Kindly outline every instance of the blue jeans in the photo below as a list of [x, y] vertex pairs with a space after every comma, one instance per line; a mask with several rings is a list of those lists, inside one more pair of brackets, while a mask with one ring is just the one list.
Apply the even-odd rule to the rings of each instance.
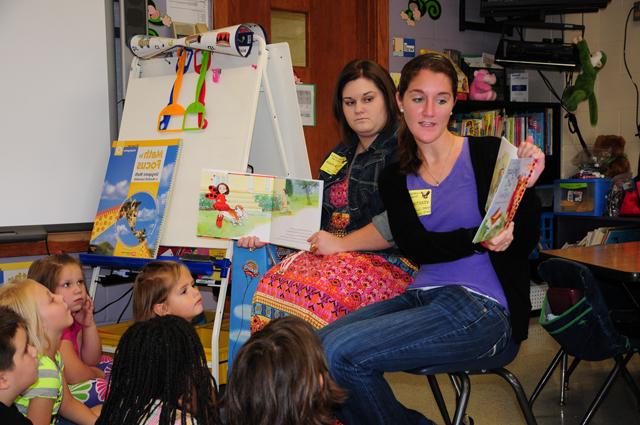
[[348, 391], [349, 397], [338, 413], [338, 418], [347, 425], [361, 424], [374, 425], [433, 424], [429, 419], [399, 403], [383, 376], [384, 372], [408, 370], [431, 365], [462, 362], [491, 356], [501, 351], [510, 339], [511, 330], [509, 318], [502, 306], [491, 300], [468, 291], [460, 286], [446, 286], [430, 290], [410, 290], [392, 299], [370, 305], [349, 314], [320, 330], [319, 334], [322, 340], [332, 376], [340, 386]]

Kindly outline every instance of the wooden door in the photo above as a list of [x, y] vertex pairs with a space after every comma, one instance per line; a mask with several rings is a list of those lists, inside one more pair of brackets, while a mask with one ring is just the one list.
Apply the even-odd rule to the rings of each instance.
[[269, 35], [271, 31], [270, 25], [271, 9], [305, 13], [307, 17], [307, 67], [294, 67], [294, 71], [303, 82], [316, 85], [316, 127], [304, 127], [304, 131], [312, 174], [316, 176], [322, 160], [339, 141], [339, 132], [332, 113], [333, 89], [340, 71], [347, 62], [354, 59], [373, 59], [388, 69], [388, 0], [342, 0], [338, 2], [326, 0], [214, 0], [214, 23], [216, 28], [246, 22], [253, 22], [261, 24]]

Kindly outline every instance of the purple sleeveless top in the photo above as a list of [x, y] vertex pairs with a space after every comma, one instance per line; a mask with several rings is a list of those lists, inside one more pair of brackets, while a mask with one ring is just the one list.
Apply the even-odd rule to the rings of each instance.
[[[416, 190], [414, 196], [430, 200], [430, 211], [424, 206], [416, 208], [421, 222], [427, 231], [445, 232], [463, 228], [479, 227], [482, 217], [479, 211], [475, 177], [472, 166], [468, 143], [465, 137], [462, 150], [450, 174], [437, 186], [433, 186], [424, 181], [420, 176], [413, 174], [407, 176], [407, 187], [409, 191]], [[426, 289], [448, 285], [461, 285], [474, 292], [494, 299], [506, 309], [508, 309], [506, 298], [501, 285], [490, 261], [489, 254], [484, 252], [449, 262], [421, 265], [410, 289]], [[425, 192], [431, 190], [430, 196]]]

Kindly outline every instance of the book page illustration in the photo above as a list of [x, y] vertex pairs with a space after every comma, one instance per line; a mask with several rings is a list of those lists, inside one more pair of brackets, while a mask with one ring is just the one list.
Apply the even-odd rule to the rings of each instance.
[[473, 239], [474, 244], [493, 238], [511, 222], [526, 188], [527, 184], [535, 163], [532, 158], [524, 158], [510, 157], [512, 150], [509, 146], [502, 145], [510, 145], [517, 151], [504, 137], [501, 144], [493, 175], [488, 201], [489, 205], [486, 209], [486, 214]]
[[106, 175], [90, 240], [90, 251], [97, 254], [141, 258], [155, 258], [159, 247], [160, 232], [173, 179], [181, 140], [175, 140], [141, 141], [119, 141], [113, 142]]
[[263, 175], [230, 172], [219, 170], [203, 170], [201, 177], [197, 231], [197, 236], [237, 239], [244, 236], [257, 236], [263, 241], [293, 248], [309, 250], [309, 243], [305, 240], [320, 228], [323, 182], [315, 180], [294, 179]]

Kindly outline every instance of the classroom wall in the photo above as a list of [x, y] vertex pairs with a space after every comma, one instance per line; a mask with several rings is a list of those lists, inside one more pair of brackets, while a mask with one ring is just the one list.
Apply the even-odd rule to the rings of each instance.
[[[459, 32], [459, 0], [439, 0], [443, 12], [438, 20], [431, 19], [428, 15], [424, 17], [413, 27], [406, 24], [400, 17], [400, 13], [407, 9], [407, 0], [389, 0], [389, 35], [390, 39], [389, 52], [389, 72], [400, 72], [404, 64], [412, 58], [397, 57], [393, 56], [393, 47], [392, 43], [394, 37], [414, 38], [416, 42], [416, 54], [420, 49], [441, 50], [446, 48], [459, 50], [465, 54], [473, 54], [485, 52], [494, 53], [500, 36], [494, 33], [473, 31]], [[478, 16], [479, 2], [467, 0], [467, 3], [478, 3], [477, 7], [470, 4], [467, 16]]]
[[[393, 57], [393, 37], [415, 38], [416, 42], [416, 52], [423, 48], [434, 50], [441, 50], [446, 48], [455, 49], [467, 55], [479, 55], [485, 52], [494, 54], [501, 34], [482, 31], [459, 31], [459, 0], [439, 0], [442, 9], [442, 13], [439, 19], [434, 21], [426, 15], [413, 27], [408, 25], [400, 18], [400, 13], [407, 8], [407, 0], [389, 0], [389, 72], [400, 72], [403, 65], [412, 58]], [[534, 70], [519, 70], [511, 67], [507, 72], [528, 72], [530, 81], [529, 96], [529, 101], [549, 102], [556, 100], [546, 87], [543, 81]], [[539, 41], [543, 38], [563, 37], [559, 31], [535, 30], [524, 31], [525, 40]], [[479, 0], [466, 0], [466, 20], [473, 22], [484, 22], [479, 13]], [[563, 75], [559, 72], [545, 71], [545, 74], [557, 91], [561, 92], [563, 85]], [[547, 17], [548, 22], [557, 22], [560, 17]]]
[[[633, 4], [634, 0], [614, 0], [604, 9], [596, 13], [567, 15], [567, 23], [582, 23], [583, 16], [586, 29], [585, 36], [591, 51], [603, 50], [607, 55], [607, 63], [598, 76], [596, 82], [596, 94], [599, 112], [599, 119], [596, 127], [592, 127], [589, 122], [589, 113], [587, 101], [581, 102], [576, 113], [585, 142], [591, 146], [598, 135], [611, 134], [620, 135], [626, 139], [626, 151], [634, 175], [638, 174], [637, 164], [640, 153], [640, 140], [636, 135], [636, 94], [635, 89], [624, 67], [623, 53], [624, 28], [627, 15]], [[631, 73], [634, 77], [636, 84], [640, 85], [640, 22], [635, 22], [630, 18], [627, 33], [627, 62]], [[578, 138], [569, 132], [565, 122], [563, 129], [562, 174], [566, 178], [575, 173], [576, 168], [571, 161], [581, 149]], [[565, 36], [568, 42], [575, 35], [568, 32]]]

